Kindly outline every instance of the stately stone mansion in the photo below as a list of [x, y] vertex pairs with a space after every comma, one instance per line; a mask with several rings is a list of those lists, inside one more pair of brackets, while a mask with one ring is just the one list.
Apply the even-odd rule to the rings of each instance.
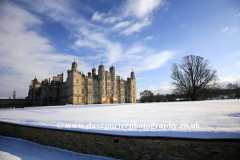
[[136, 103], [136, 82], [135, 75], [133, 71], [131, 73], [131, 78], [127, 78], [127, 80], [120, 79], [120, 75], [115, 77], [115, 66], [110, 67], [110, 71], [105, 71], [104, 65], [101, 64], [98, 68], [98, 76], [96, 73], [96, 68], [92, 68], [92, 74], [90, 71], [86, 76], [78, 70], [78, 65], [74, 60], [71, 70], [67, 70], [67, 78], [65, 83], [63, 80], [63, 73], [53, 77], [53, 79], [45, 79], [40, 83], [36, 78], [32, 80], [29, 89], [28, 95], [25, 99], [31, 99], [35, 100], [36, 105], [40, 105], [42, 106], [54, 104], [71, 104], [75, 105], [86, 104], [105, 104], [128, 103]]

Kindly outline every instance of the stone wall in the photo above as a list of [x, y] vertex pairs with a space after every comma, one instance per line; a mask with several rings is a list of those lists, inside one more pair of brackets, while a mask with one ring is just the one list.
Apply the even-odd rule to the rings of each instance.
[[36, 127], [32, 127], [2, 122], [0, 122], [0, 135], [6, 136], [20, 138], [42, 144], [47, 146], [51, 146], [71, 150], [77, 152], [89, 154], [99, 155], [121, 159], [239, 159], [240, 155], [240, 139], [213, 139], [209, 140], [201, 139], [174, 138], [158, 137], [123, 136], [111, 135], [105, 134], [63, 130], [57, 129], [51, 129]]
[[0, 99], [0, 108], [10, 108], [8, 107], [22, 108], [26, 106], [33, 106], [34, 101], [29, 99]]

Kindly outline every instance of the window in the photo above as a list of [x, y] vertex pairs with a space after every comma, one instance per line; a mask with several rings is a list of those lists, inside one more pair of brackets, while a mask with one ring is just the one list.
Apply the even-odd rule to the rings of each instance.
[[92, 85], [92, 81], [88, 81], [88, 85]]
[[79, 97], [77, 97], [77, 103], [79, 103]]
[[110, 76], [107, 76], [107, 79], [110, 80]]
[[92, 103], [92, 97], [89, 97], [88, 99], [88, 103]]
[[111, 90], [107, 90], [107, 94], [111, 94]]
[[58, 91], [54, 90], [54, 95], [52, 95], [56, 97], [57, 96], [57, 92]]
[[44, 89], [42, 92], [42, 97], [46, 97], [46, 91]]
[[121, 88], [125, 87], [124, 86], [124, 84], [121, 84]]
[[118, 95], [118, 91], [116, 91], [117, 96]]
[[133, 87], [134, 89], [134, 85], [133, 83]]
[[92, 94], [92, 89], [88, 89], [88, 94]]
[[76, 88], [76, 93], [79, 93], [79, 88]]
[[79, 80], [77, 78], [76, 81], [77, 85], [79, 82]]
[[107, 82], [107, 86], [111, 86], [111, 83], [109, 82]]
[[124, 95], [124, 91], [121, 91], [121, 95]]
[[127, 95], [127, 91], [125, 91], [125, 95]]
[[84, 97], [82, 97], [82, 101], [84, 104]]
[[133, 91], [133, 95], [135, 95], [135, 91]]
[[97, 89], [94, 89], [94, 94], [97, 95]]
[[84, 89], [82, 89], [82, 94], [84, 94]]
[[82, 85], [84, 85], [84, 81], [82, 81]]
[[97, 83], [95, 81], [94, 83], [94, 87], [97, 87]]

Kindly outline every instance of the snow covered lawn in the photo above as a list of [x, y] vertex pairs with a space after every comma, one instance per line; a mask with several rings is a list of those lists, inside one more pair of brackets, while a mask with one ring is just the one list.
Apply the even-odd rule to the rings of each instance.
[[32, 142], [29, 141], [16, 138], [12, 138], [3, 136], [0, 136], [0, 160], [52, 160], [64, 160], [68, 159], [75, 160], [111, 160], [114, 158], [108, 158], [108, 157], [85, 154], [75, 152], [57, 148], [45, 146]]
[[112, 134], [125, 135], [152, 136], [182, 137], [197, 138], [240, 138], [240, 100], [211, 100], [209, 101], [185, 102], [145, 103], [129, 104], [96, 105], [62, 106], [57, 106], [41, 107], [20, 109], [4, 110], [0, 110], [0, 121], [26, 125], [31, 126], [37, 126], [49, 128], [59, 128], [69, 130], [73, 130], [93, 132]]

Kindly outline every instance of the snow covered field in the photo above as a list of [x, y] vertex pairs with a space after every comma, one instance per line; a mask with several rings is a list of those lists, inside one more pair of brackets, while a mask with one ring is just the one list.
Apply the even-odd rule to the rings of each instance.
[[111, 160], [114, 158], [110, 158], [102, 156], [98, 156], [86, 154], [79, 153], [62, 149], [51, 147], [41, 145], [33, 142], [29, 142], [29, 141], [16, 138], [12, 138], [3, 136], [0, 136], [0, 160], [34, 160], [64, 160], [68, 159], [75, 160]]
[[73, 130], [93, 132], [112, 134], [125, 135], [152, 136], [180, 137], [199, 138], [240, 138], [240, 100], [213, 100], [209, 101], [185, 102], [149, 103], [125, 104], [99, 105], [59, 106], [40, 107], [20, 109], [4, 110], [0, 110], [0, 121], [26, 125], [31, 126], [37, 126], [49, 128], [59, 128], [69, 130]]

